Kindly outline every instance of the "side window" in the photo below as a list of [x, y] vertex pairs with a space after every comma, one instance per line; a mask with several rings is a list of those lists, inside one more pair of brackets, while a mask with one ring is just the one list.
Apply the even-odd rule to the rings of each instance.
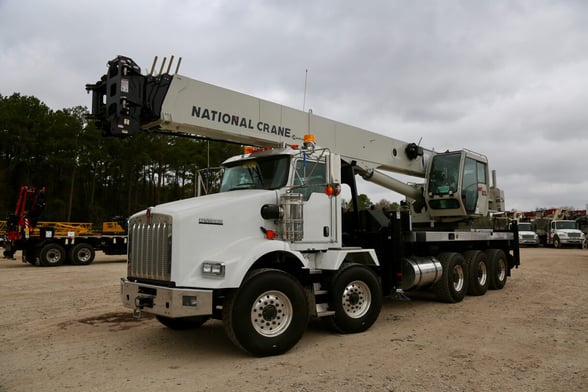
[[480, 184], [488, 184], [488, 182], [486, 178], [486, 164], [482, 162], [477, 162], [477, 182]]
[[323, 193], [325, 189], [326, 182], [326, 166], [324, 162], [320, 162], [298, 159], [295, 164], [295, 168], [293, 184], [296, 188], [296, 191], [304, 195], [304, 200], [308, 200], [311, 194], [316, 192]]
[[478, 170], [476, 161], [470, 158], [466, 158], [464, 168], [463, 178], [462, 185], [462, 196], [464, 200], [464, 204], [465, 208], [468, 213], [472, 213], [474, 212], [478, 197], [477, 189], [478, 179]]
[[465, 208], [468, 213], [473, 213], [478, 200], [478, 184], [487, 184], [486, 173], [486, 163], [469, 158], [465, 159], [464, 169], [462, 185], [462, 194], [464, 201]]

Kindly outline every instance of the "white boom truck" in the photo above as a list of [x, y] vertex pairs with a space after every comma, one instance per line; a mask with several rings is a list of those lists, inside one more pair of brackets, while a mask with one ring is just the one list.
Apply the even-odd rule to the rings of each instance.
[[[127, 278], [121, 278], [121, 299], [138, 317], [141, 312], [153, 313], [163, 325], [175, 329], [197, 328], [211, 318], [222, 319], [228, 336], [239, 348], [259, 357], [287, 352], [302, 338], [310, 317], [321, 317], [329, 327], [340, 333], [354, 333], [366, 330], [377, 320], [384, 297], [414, 290], [430, 290], [443, 302], [460, 302], [466, 294], [483, 295], [488, 288], [500, 290], [519, 261], [517, 226], [502, 223], [498, 228], [488, 212], [503, 209], [503, 193], [490, 182], [487, 157], [467, 150], [439, 153], [395, 139], [178, 75], [165, 73], [143, 75], [139, 67], [129, 58], [119, 56], [108, 63], [108, 71], [97, 83], [85, 86], [93, 95], [92, 114], [98, 127], [111, 136], [129, 136], [145, 129], [257, 146], [225, 161], [220, 193], [153, 206], [130, 217], [129, 225]], [[355, 174], [407, 196], [400, 210], [393, 212], [378, 210], [358, 211]], [[410, 185], [384, 174], [384, 170], [424, 178], [423, 184]], [[349, 186], [354, 211], [342, 212], [340, 189], [343, 183]]]

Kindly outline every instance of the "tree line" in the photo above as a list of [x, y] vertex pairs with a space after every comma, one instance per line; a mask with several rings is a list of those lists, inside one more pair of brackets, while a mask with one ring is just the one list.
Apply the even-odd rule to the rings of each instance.
[[0, 214], [0, 220], [14, 211], [21, 186], [46, 187], [46, 206], [41, 219], [45, 221], [100, 222], [109, 220], [115, 216], [127, 217], [131, 214], [152, 205], [194, 196], [196, 191], [199, 170], [205, 172], [208, 167], [217, 167], [224, 159], [241, 151], [241, 147], [234, 144], [169, 136], [153, 133], [145, 133], [129, 138], [104, 137], [91, 121], [87, 121], [88, 110], [81, 106], [53, 111], [37, 98], [16, 93], [10, 96], [0, 96]]
[[[0, 205], [0, 221], [14, 211], [21, 186], [45, 187], [46, 206], [40, 219], [44, 221], [91, 222], [98, 224], [116, 217], [126, 217], [149, 206], [194, 196], [199, 183], [210, 190], [218, 186], [218, 172], [207, 169], [218, 167], [223, 160], [242, 151], [241, 146], [224, 142], [178, 137], [146, 132], [127, 138], [106, 137], [87, 118], [89, 113], [87, 108], [80, 106], [54, 111], [34, 96], [24, 96], [16, 93], [10, 96], [0, 96]], [[384, 200], [374, 204], [364, 193], [359, 198], [359, 209], [397, 207]], [[350, 209], [350, 204], [343, 200], [343, 208]]]

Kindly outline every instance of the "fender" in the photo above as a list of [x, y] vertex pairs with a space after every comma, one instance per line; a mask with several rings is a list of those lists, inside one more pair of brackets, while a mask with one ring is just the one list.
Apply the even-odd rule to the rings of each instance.
[[331, 249], [326, 252], [318, 253], [316, 257], [315, 268], [327, 270], [338, 270], [344, 262], [348, 261], [364, 265], [379, 266], [380, 264], [374, 249], [350, 248], [343, 248], [341, 249]]
[[301, 265], [307, 266], [308, 262], [300, 252], [291, 250], [288, 243], [277, 240], [268, 240], [259, 236], [249, 236], [232, 243], [213, 256], [206, 258], [205, 262], [223, 263], [225, 267], [225, 277], [219, 277], [204, 275], [201, 270], [201, 264], [194, 265], [189, 275], [191, 278], [186, 282], [188, 286], [214, 289], [229, 288], [236, 288], [240, 286], [245, 276], [254, 264], [263, 256], [275, 252], [284, 252], [289, 254], [300, 261]]

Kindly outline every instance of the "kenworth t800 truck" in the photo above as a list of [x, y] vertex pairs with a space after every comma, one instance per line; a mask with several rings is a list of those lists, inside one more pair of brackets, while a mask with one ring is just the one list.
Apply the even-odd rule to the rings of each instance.
[[[483, 295], [487, 289], [503, 289], [511, 270], [520, 264], [516, 223], [498, 222], [490, 217], [490, 212], [504, 210], [504, 195], [491, 180], [486, 156], [467, 150], [437, 153], [412, 142], [403, 141], [179, 75], [166, 72], [142, 74], [138, 64], [121, 55], [108, 63], [108, 72], [96, 83], [85, 86], [93, 95], [92, 114], [98, 127], [111, 136], [130, 136], [143, 130], [193, 136], [250, 145], [242, 154], [225, 160], [220, 193], [153, 206], [133, 215], [129, 221], [127, 276], [121, 279], [121, 300], [138, 315], [143, 312], [153, 313], [162, 324], [174, 329], [197, 328], [210, 318], [222, 319], [228, 337], [240, 348], [259, 357], [287, 352], [302, 338], [310, 317], [322, 318], [327, 326], [340, 333], [354, 333], [366, 330], [377, 320], [384, 297], [416, 290], [428, 290], [445, 302], [460, 302], [466, 294]], [[356, 175], [407, 196], [398, 211], [358, 210]], [[421, 184], [408, 184], [392, 177], [390, 172], [424, 178]], [[342, 211], [341, 185], [349, 186], [352, 208]]]

